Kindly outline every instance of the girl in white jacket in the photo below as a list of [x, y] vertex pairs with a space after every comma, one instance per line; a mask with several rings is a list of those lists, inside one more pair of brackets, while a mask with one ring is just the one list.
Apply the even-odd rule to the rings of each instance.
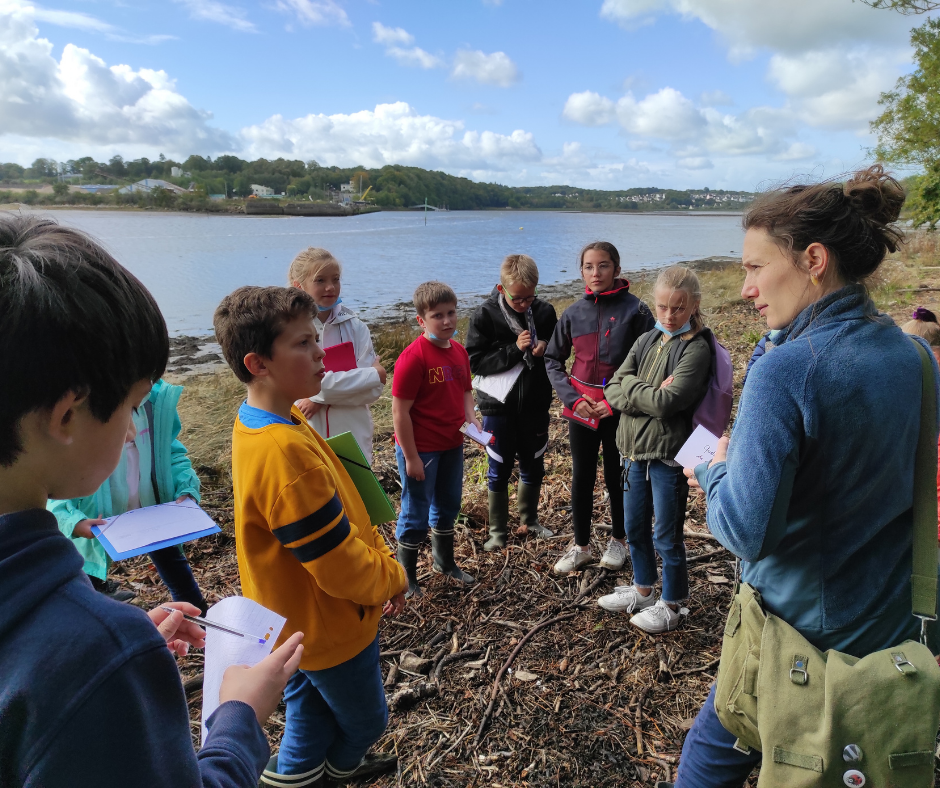
[[321, 347], [328, 351], [327, 363], [329, 367], [329, 348], [350, 342], [357, 367], [346, 371], [327, 371], [323, 379], [321, 392], [312, 398], [299, 400], [296, 404], [311, 425], [322, 437], [326, 438], [351, 431], [370, 465], [372, 461], [373, 422], [369, 406], [381, 396], [386, 380], [386, 372], [375, 353], [368, 326], [352, 311], [341, 304], [341, 265], [326, 249], [310, 247], [298, 254], [291, 264], [288, 275], [289, 285], [302, 289], [314, 299], [319, 311], [316, 322]]

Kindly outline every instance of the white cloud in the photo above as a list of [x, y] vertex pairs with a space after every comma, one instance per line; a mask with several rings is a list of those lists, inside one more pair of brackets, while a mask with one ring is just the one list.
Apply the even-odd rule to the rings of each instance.
[[173, 0], [188, 9], [191, 18], [205, 21], [214, 22], [241, 32], [257, 32], [257, 28], [251, 21], [247, 19], [245, 10], [216, 0]]
[[805, 160], [816, 156], [817, 150], [814, 146], [800, 142], [794, 142], [785, 150], [779, 153], [773, 157], [775, 161], [780, 161], [784, 162]]
[[34, 3], [28, 3], [21, 0], [0, 0], [0, 15], [18, 13], [24, 14], [31, 19], [61, 27], [102, 34], [107, 38], [124, 42], [142, 44], [156, 44], [176, 38], [174, 35], [152, 34], [143, 36], [131, 34], [112, 24], [82, 12], [48, 9]]
[[373, 40], [377, 43], [387, 46], [409, 46], [414, 43], [415, 37], [400, 27], [394, 28], [386, 26], [377, 21], [373, 23]]
[[275, 0], [274, 9], [295, 17], [302, 24], [306, 26], [325, 26], [333, 24], [348, 27], [351, 23], [346, 12], [336, 0]]
[[592, 91], [586, 91], [579, 93], [571, 94], [564, 105], [563, 116], [567, 119], [586, 126], [595, 126], [604, 125], [612, 121], [615, 117], [615, 105], [613, 101]]
[[100, 145], [144, 145], [163, 150], [168, 154], [211, 153], [231, 149], [233, 141], [230, 135], [209, 125], [211, 114], [195, 109], [176, 89], [174, 83], [165, 72], [146, 69], [135, 71], [128, 65], [107, 66], [105, 62], [85, 49], [67, 43], [58, 62], [52, 55], [52, 43], [39, 36], [31, 15], [24, 9], [0, 15], [0, 146], [9, 148], [8, 141], [15, 138], [46, 138], [63, 142]]
[[241, 135], [245, 144], [243, 154], [250, 158], [282, 156], [307, 160], [311, 158], [343, 166], [362, 164], [373, 168], [396, 163], [455, 172], [507, 172], [527, 162], [539, 162], [543, 156], [531, 133], [517, 130], [508, 135], [487, 131], [465, 130], [463, 122], [419, 114], [404, 101], [350, 114], [313, 114], [290, 120], [276, 114], [260, 124], [243, 129]]
[[728, 94], [721, 90], [715, 90], [703, 92], [700, 98], [700, 105], [708, 107], [731, 106], [735, 103]]
[[455, 57], [452, 77], [460, 79], [471, 79], [484, 84], [491, 84], [503, 87], [509, 87], [521, 78], [514, 62], [502, 51], [487, 54], [479, 50], [459, 50]]
[[684, 169], [691, 170], [696, 170], [713, 169], [714, 165], [712, 161], [706, 157], [689, 157], [677, 159], [678, 166]]

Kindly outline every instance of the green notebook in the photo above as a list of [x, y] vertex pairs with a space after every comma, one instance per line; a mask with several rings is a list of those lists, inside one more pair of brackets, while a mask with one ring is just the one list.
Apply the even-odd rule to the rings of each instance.
[[397, 520], [397, 515], [385, 492], [379, 483], [351, 432], [346, 432], [326, 439], [327, 443], [340, 460], [349, 474], [363, 501], [370, 517], [371, 523], [375, 526]]

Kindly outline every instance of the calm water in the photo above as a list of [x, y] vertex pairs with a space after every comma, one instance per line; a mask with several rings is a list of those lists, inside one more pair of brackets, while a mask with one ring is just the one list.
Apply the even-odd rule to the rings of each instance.
[[429, 212], [426, 227], [422, 213], [383, 213], [337, 218], [215, 216], [155, 213], [128, 213], [104, 211], [55, 211], [57, 221], [82, 229], [96, 237], [151, 290], [163, 311], [172, 334], [211, 334], [213, 311], [223, 296], [242, 285], [283, 285], [292, 256], [309, 245], [327, 248], [344, 264], [343, 301], [367, 318], [382, 314], [400, 302], [409, 301], [417, 283], [436, 278], [451, 284], [466, 306], [497, 283], [500, 262], [507, 253], [526, 253], [536, 259], [544, 285], [578, 279], [578, 252], [585, 243], [599, 239], [612, 241], [620, 250], [625, 271], [716, 255], [740, 254], [743, 236], [738, 215], [613, 215], [542, 212]]

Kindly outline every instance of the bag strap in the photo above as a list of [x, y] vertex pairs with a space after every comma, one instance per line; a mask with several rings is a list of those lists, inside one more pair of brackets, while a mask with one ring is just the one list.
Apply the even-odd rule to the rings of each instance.
[[923, 346], [912, 338], [921, 356], [922, 376], [922, 393], [920, 427], [914, 468], [912, 587], [912, 613], [922, 620], [922, 639], [925, 632], [926, 620], [936, 620], [936, 607], [938, 580], [937, 569], [936, 525], [938, 520], [938, 504], [936, 492], [938, 455], [936, 442], [937, 426], [935, 375], [932, 361]]
[[148, 422], [150, 433], [151, 459], [151, 481], [155, 503], [161, 503], [157, 476], [155, 446], [155, 420], [153, 403], [148, 397], [147, 401], [144, 404], [144, 408]]

